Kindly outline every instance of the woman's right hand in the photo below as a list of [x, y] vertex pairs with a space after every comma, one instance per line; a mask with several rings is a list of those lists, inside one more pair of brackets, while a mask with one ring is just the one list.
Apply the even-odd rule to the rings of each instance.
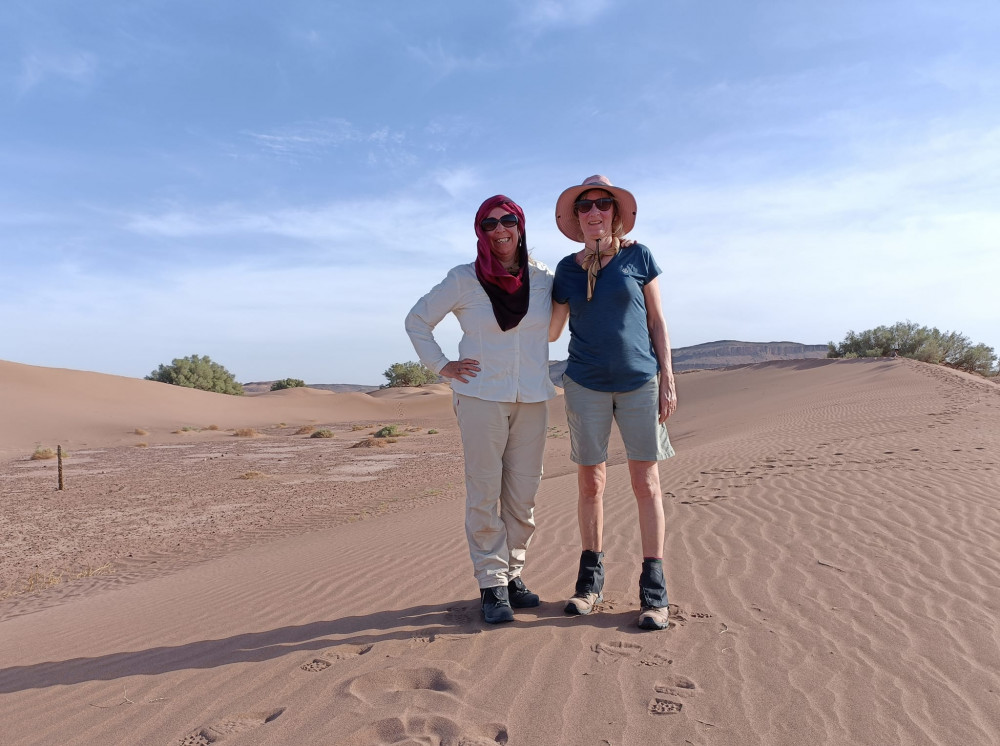
[[462, 376], [476, 377], [476, 373], [481, 371], [479, 361], [467, 358], [459, 361], [454, 361], [447, 363], [441, 370], [439, 374], [447, 378], [455, 379], [463, 383], [468, 383], [468, 379]]

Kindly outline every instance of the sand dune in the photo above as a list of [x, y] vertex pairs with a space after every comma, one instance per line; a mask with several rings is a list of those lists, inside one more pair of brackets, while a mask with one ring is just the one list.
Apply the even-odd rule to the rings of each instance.
[[[461, 452], [446, 391], [382, 392], [378, 397], [293, 390], [249, 398], [222, 397], [134, 380], [0, 363], [0, 515], [6, 540], [2, 567], [27, 572], [107, 560], [114, 572], [66, 580], [49, 590], [11, 595], [0, 603], [0, 742], [15, 744], [567, 744], [994, 744], [1000, 733], [1000, 392], [995, 384], [908, 360], [811, 361], [769, 363], [679, 376], [680, 408], [670, 427], [678, 456], [661, 466], [668, 529], [666, 565], [675, 626], [657, 634], [635, 629], [638, 535], [620, 444], [614, 444], [606, 508], [608, 579], [600, 614], [565, 618], [561, 604], [572, 587], [578, 550], [573, 476], [560, 398], [554, 402], [534, 539], [525, 578], [544, 603], [498, 629], [481, 624], [462, 528]], [[58, 442], [72, 449], [72, 489], [56, 494], [45, 467], [26, 460], [37, 442]], [[352, 448], [360, 422], [395, 422], [413, 431], [385, 449]], [[221, 431], [174, 434], [179, 426], [258, 427], [258, 439]], [[301, 424], [330, 425], [337, 437], [323, 441], [295, 431]], [[139, 425], [150, 431], [148, 448], [135, 447]]]

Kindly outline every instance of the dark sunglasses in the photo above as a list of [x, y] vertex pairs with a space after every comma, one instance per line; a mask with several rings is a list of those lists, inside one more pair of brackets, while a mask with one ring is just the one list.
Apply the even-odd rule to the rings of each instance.
[[609, 197], [594, 199], [583, 199], [577, 200], [574, 204], [574, 209], [577, 214], [590, 212], [594, 204], [602, 212], [606, 212], [611, 209], [614, 204], [614, 199]]
[[499, 218], [490, 217], [482, 219], [479, 225], [483, 231], [488, 233], [494, 231], [498, 225], [502, 225], [506, 228], [515, 228], [519, 223], [518, 216], [509, 213]]

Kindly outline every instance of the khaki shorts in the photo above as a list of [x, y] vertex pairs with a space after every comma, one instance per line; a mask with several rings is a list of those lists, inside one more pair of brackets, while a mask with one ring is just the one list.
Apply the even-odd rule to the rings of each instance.
[[612, 419], [616, 422], [624, 443], [628, 459], [640, 461], [659, 461], [672, 457], [675, 453], [670, 443], [666, 425], [658, 422], [659, 383], [657, 375], [638, 389], [627, 392], [602, 392], [583, 387], [564, 374], [563, 379], [566, 410], [571, 439], [571, 460], [577, 464], [591, 466], [607, 461]]

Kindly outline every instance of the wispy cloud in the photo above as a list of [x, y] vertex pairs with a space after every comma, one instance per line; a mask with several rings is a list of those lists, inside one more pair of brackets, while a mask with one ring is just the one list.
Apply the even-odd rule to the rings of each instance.
[[415, 160], [415, 156], [407, 150], [407, 139], [405, 133], [386, 126], [368, 130], [357, 127], [346, 119], [334, 118], [313, 122], [306, 122], [263, 132], [245, 131], [241, 134], [247, 137], [262, 151], [276, 157], [290, 161], [323, 159], [336, 151], [363, 149], [367, 148], [365, 157], [368, 163], [408, 164]]
[[485, 55], [481, 54], [473, 56], [462, 54], [447, 46], [438, 38], [420, 45], [409, 45], [406, 49], [410, 57], [427, 68], [434, 76], [440, 79], [447, 77], [457, 72], [472, 73], [493, 67]]
[[60, 78], [82, 86], [92, 84], [98, 68], [98, 57], [90, 52], [78, 51], [76, 52], [50, 53], [34, 52], [23, 57], [21, 61], [21, 72], [17, 83], [19, 92], [23, 94], [39, 86], [47, 79]]
[[[161, 212], [136, 213], [122, 217], [122, 228], [140, 236], [198, 242], [199, 238], [237, 246], [248, 237], [262, 238], [265, 248], [258, 254], [272, 257], [288, 252], [290, 242], [312, 248], [303, 255], [320, 264], [342, 262], [346, 251], [351, 262], [361, 265], [377, 264], [391, 255], [396, 257], [430, 255], [446, 256], [453, 252], [457, 256], [466, 253], [471, 229], [464, 228], [469, 221], [468, 216], [457, 214], [451, 200], [440, 200], [430, 193], [423, 198], [404, 195], [388, 199], [340, 201], [332, 204], [269, 208], [232, 204], [200, 209], [172, 209]], [[444, 179], [460, 185], [463, 175], [444, 175]]]
[[608, 0], [539, 0], [541, 1], [526, 4], [522, 9], [524, 21], [531, 26], [536, 27], [587, 25], [595, 20], [611, 7], [612, 3]]

